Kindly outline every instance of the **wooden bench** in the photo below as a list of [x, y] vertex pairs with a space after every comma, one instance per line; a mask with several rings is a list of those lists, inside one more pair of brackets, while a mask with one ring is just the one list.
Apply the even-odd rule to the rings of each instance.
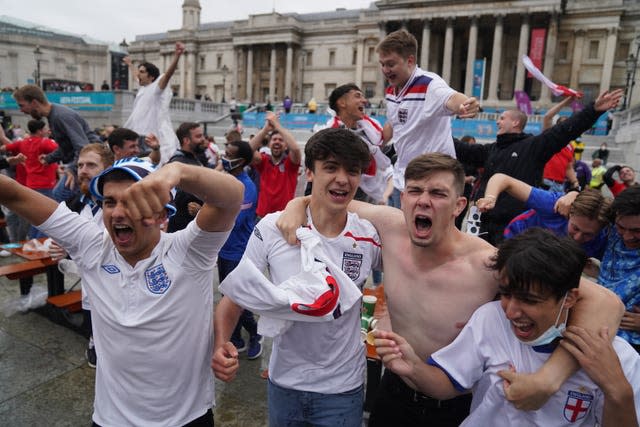
[[45, 259], [41, 259], [28, 261], [0, 266], [0, 276], [5, 276], [10, 279], [14, 280], [32, 276], [46, 272], [47, 267], [58, 263], [50, 258]]
[[49, 297], [47, 300], [48, 303], [58, 308], [67, 310], [70, 312], [78, 312], [82, 309], [81, 302], [82, 296], [80, 290], [75, 290], [62, 294], [54, 296]]

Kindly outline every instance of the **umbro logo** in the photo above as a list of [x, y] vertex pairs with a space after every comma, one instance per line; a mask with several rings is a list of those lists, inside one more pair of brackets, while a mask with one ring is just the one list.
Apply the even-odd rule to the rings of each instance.
[[519, 155], [515, 152], [512, 152], [511, 157], [513, 158], [517, 158], [518, 156]]

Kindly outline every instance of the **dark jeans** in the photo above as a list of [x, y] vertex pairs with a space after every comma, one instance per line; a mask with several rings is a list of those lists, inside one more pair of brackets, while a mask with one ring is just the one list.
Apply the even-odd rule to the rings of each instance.
[[442, 427], [457, 427], [469, 415], [471, 399], [470, 394], [460, 396], [456, 398], [447, 400], [438, 400], [415, 391], [405, 384], [396, 374], [388, 370], [383, 375], [379, 389], [373, 404], [368, 426], [373, 427], [401, 426], [406, 427], [419, 426]]
[[[232, 337], [235, 341], [241, 339], [241, 329], [244, 328], [249, 334], [251, 338], [257, 335], [257, 323], [252, 312], [248, 310], [243, 310], [240, 318], [233, 332]], [[219, 282], [221, 283], [227, 275], [236, 268], [239, 262], [218, 257], [218, 264]]]
[[[209, 409], [205, 414], [199, 417], [184, 425], [183, 427], [214, 427], [214, 419], [212, 409]], [[92, 427], [99, 427], [101, 426], [92, 421]]]

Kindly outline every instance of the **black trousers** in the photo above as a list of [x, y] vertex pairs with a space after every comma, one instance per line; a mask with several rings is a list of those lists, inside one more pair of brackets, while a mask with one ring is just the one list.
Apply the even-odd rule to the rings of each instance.
[[[183, 427], [214, 427], [214, 421], [212, 409], [209, 409], [205, 414], [199, 417], [184, 425]], [[91, 427], [101, 427], [94, 422], [93, 422]]]
[[414, 426], [447, 427], [457, 427], [468, 415], [470, 410], [471, 398], [470, 394], [463, 395], [453, 399], [445, 400], [438, 400], [427, 396], [412, 389], [398, 376], [387, 369], [382, 378], [369, 418], [369, 427], [392, 427], [397, 426], [410, 427]]

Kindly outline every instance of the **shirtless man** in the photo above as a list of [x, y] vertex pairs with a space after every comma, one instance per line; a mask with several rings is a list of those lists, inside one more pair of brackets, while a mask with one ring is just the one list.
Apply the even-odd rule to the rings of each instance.
[[[405, 172], [405, 190], [401, 193], [402, 210], [352, 201], [350, 208], [376, 226], [383, 244], [383, 262], [385, 274], [385, 289], [389, 318], [381, 320], [376, 328], [391, 330], [405, 337], [422, 360], [426, 360], [433, 352], [452, 342], [471, 315], [479, 306], [493, 299], [498, 291], [498, 280], [487, 267], [488, 260], [495, 252], [495, 248], [479, 238], [462, 233], [455, 227], [454, 220], [467, 203], [463, 196], [464, 170], [460, 163], [445, 154], [432, 153], [419, 156], [410, 162]], [[370, 418], [370, 426], [401, 425], [405, 426], [422, 425], [458, 426], [468, 414], [470, 398], [466, 396], [442, 402], [417, 392], [388, 370], [384, 375]], [[579, 366], [565, 350], [556, 350], [546, 365], [535, 376], [503, 372], [503, 377], [509, 381], [505, 389], [506, 396], [520, 408], [533, 409], [542, 405]], [[614, 331], [623, 311], [621, 305], [614, 295], [588, 282], [580, 284], [583, 293], [572, 322], [595, 331], [604, 324]], [[299, 209], [303, 202], [297, 198], [291, 206]], [[295, 224], [301, 224], [302, 213], [298, 212]]]

